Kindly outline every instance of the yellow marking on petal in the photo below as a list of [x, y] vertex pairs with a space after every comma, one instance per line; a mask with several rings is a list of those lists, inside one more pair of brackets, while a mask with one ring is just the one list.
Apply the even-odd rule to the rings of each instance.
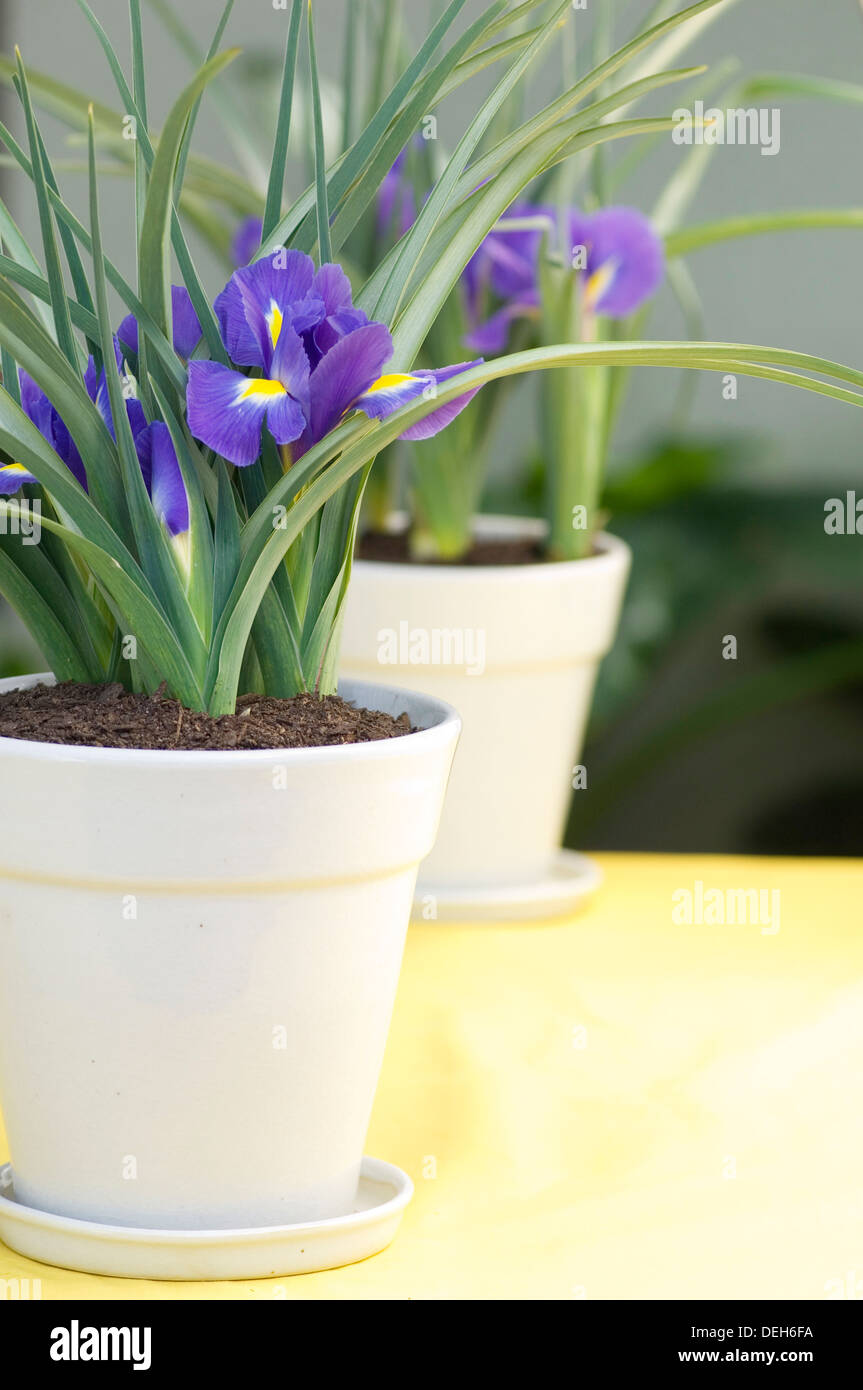
[[274, 396], [288, 393], [280, 381], [268, 379], [254, 379], [240, 395], [239, 400], [243, 400], [258, 396]]
[[375, 381], [368, 389], [367, 394], [385, 390], [402, 385], [406, 383], [414, 382], [417, 378], [411, 374], [398, 373], [382, 376]]
[[611, 259], [598, 268], [588, 279], [585, 287], [584, 298], [584, 304], [587, 309], [593, 309], [613, 281], [617, 270], [617, 263]]
[[268, 318], [268, 323], [273, 347], [276, 346], [281, 332], [283, 321], [283, 316], [281, 311], [275, 303], [271, 303], [271, 309]]
[[17, 462], [0, 465], [0, 472], [4, 473], [25, 474], [29, 474], [29, 470], [23, 465]]

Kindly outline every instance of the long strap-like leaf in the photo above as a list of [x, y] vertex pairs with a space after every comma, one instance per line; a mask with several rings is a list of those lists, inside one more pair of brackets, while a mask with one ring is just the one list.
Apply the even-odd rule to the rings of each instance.
[[[261, 514], [294, 497], [284, 530], [259, 532], [260, 542], [248, 550], [214, 641], [207, 687], [209, 710], [217, 714], [233, 707], [243, 654], [257, 609], [288, 548], [320, 508], [382, 449], [424, 416], [473, 387], [505, 376], [575, 365], [648, 365], [736, 373], [786, 384], [863, 407], [863, 373], [826, 360], [786, 350], [718, 343], [608, 343], [567, 345], [515, 354], [474, 368], [440, 388], [435, 399], [406, 406], [370, 431], [365, 422], [355, 424], [356, 438], [330, 466], [325, 466], [298, 497], [290, 472], [262, 504]], [[313, 450], [304, 460], [310, 472], [321, 457], [326, 458], [332, 444], [324, 442], [315, 459]], [[834, 384], [835, 380], [850, 382], [858, 389], [852, 391]], [[833, 377], [834, 381], [818, 381], [806, 372]]]

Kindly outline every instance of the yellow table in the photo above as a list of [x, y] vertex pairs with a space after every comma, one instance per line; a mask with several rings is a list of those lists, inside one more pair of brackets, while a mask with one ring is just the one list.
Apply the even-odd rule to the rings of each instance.
[[[340, 1270], [290, 1279], [186, 1285], [100, 1278], [39, 1265], [0, 1247], [0, 1277], [41, 1278], [43, 1298], [255, 1299], [500, 1298], [822, 1298], [863, 1294], [863, 1106], [863, 862], [603, 855], [606, 884], [588, 910], [575, 919], [539, 925], [461, 927], [429, 924], [412, 927], [389, 1046], [367, 1150], [410, 1171], [418, 1188], [394, 1246], [374, 1259]], [[715, 922], [746, 889], [781, 891], [779, 931], [771, 910], [754, 922], [752, 899], [745, 924]], [[700, 921], [680, 922], [688, 900]]]

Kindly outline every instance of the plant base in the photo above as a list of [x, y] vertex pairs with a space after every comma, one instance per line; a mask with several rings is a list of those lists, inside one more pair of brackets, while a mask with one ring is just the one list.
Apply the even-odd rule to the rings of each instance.
[[216, 1230], [155, 1230], [84, 1221], [55, 1215], [22, 1205], [15, 1200], [11, 1164], [0, 1167], [0, 1238], [17, 1253], [45, 1263], [106, 1276], [174, 1280], [257, 1279], [315, 1272], [354, 1263], [378, 1253], [391, 1244], [400, 1224], [403, 1211], [413, 1194], [413, 1182], [401, 1169], [368, 1156], [363, 1159], [358, 1195], [351, 1214], [330, 1219], [274, 1227]]

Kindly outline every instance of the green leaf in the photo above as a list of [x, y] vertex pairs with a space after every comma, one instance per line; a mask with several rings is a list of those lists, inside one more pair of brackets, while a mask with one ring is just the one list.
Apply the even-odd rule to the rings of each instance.
[[332, 262], [326, 168], [319, 76], [315, 42], [311, 0], [308, 0], [308, 42], [313, 114], [316, 196], [317, 239], [318, 243], [319, 264]]
[[[724, 16], [737, 4], [738, 0], [713, 0], [712, 4], [700, 7], [692, 7], [687, 11], [680, 11], [654, 25], [650, 31], [655, 35], [662, 29], [666, 31], [663, 41], [637, 68], [635, 77], [640, 78], [650, 74], [658, 68], [665, 68], [676, 61], [680, 54], [705, 32], [708, 27]], [[698, 8], [702, 10], [701, 14], [696, 13]]]
[[[108, 62], [127, 114], [135, 114], [146, 135], [147, 127], [145, 109], [138, 102], [130, 89], [121, 65], [114, 49], [103, 27], [85, 0], [75, 0], [79, 8], [96, 35]], [[136, 39], [133, 19], [133, 62], [137, 63], [135, 52]], [[92, 120], [96, 121], [95, 107]], [[138, 32], [138, 42], [141, 36]]]
[[[267, 169], [260, 153], [260, 138], [258, 129], [247, 117], [242, 105], [235, 98], [229, 87], [221, 86], [215, 107], [216, 115], [222, 125], [242, 167], [250, 172], [256, 203], [260, 200], [267, 183]], [[179, 16], [176, 4], [171, 0], [149, 0], [150, 6], [158, 15], [167, 30], [194, 69], [200, 66], [202, 54], [198, 44]], [[227, 21], [227, 14], [223, 14], [221, 29]]]
[[[92, 104], [97, 127], [118, 131], [122, 124], [120, 115], [104, 105], [94, 101], [83, 93], [34, 68], [28, 68], [28, 82], [41, 107], [65, 122], [76, 127], [85, 127], [87, 107]], [[0, 81], [13, 86], [17, 70], [15, 62], [0, 53]]]
[[[611, 77], [645, 50], [672, 34], [680, 26], [689, 24], [705, 12], [730, 0], [702, 0], [698, 3], [683, 10], [638, 35], [538, 113], [471, 166], [457, 191], [459, 197], [467, 196], [473, 188], [507, 166], [514, 157], [540, 136], [557, 126], [591, 93], [604, 86]], [[651, 89], [639, 85], [658, 75], [656, 68], [666, 69], [654, 56], [648, 72], [640, 71], [630, 80], [636, 90], [629, 95], [630, 103]], [[615, 98], [614, 105], [621, 105]]]
[[372, 461], [321, 508], [320, 531], [302, 637], [303, 670], [307, 687], [315, 692], [328, 693], [335, 690], [337, 682], [336, 668], [342, 615], [351, 575], [354, 549], [362, 499]]
[[[519, 137], [506, 142], [505, 158], [501, 156], [499, 146], [488, 158], [493, 160], [493, 168], [484, 157], [473, 165], [460, 183], [453, 199], [455, 206], [449, 216], [433, 235], [414, 274], [420, 282], [439, 259], [442, 250], [450, 244], [455, 228], [470, 214], [474, 191], [502, 172], [508, 177], [516, 158], [541, 150], [549, 157], [533, 161], [525, 178], [526, 183], [538, 172], [599, 140], [625, 135], [664, 132], [671, 128], [670, 120], [621, 123], [609, 128], [615, 133], [611, 137], [589, 130], [587, 142], [576, 143], [579, 133], [593, 126], [598, 119], [626, 101], [633, 92], [644, 93], [684, 79], [694, 70], [688, 69], [657, 74], [626, 87], [612, 96], [590, 106], [563, 122], [554, 123], [540, 135], [523, 140]], [[392, 273], [401, 251], [397, 245], [369, 277], [357, 298], [358, 304], [374, 316], [382, 317], [379, 298]]]
[[2, 199], [0, 199], [0, 248], [4, 242], [12, 258], [24, 269], [32, 273], [41, 279], [45, 287], [44, 302], [37, 302], [35, 308], [41, 322], [49, 331], [53, 332], [53, 320], [50, 310], [50, 288], [42, 275], [41, 267], [33, 254]]
[[172, 408], [166, 395], [155, 381], [151, 381], [151, 388], [172, 438], [188, 501], [190, 516], [189, 539], [189, 568], [181, 564], [170, 540], [167, 544], [187, 592], [189, 606], [205, 645], [209, 642], [213, 630], [214, 576], [216, 564], [213, 535], [203, 483], [204, 467], [196, 467], [197, 446]]
[[[0, 254], [0, 275], [25, 289], [39, 301], [46, 303], [50, 303], [50, 288], [42, 275], [31, 272], [6, 256]], [[93, 313], [85, 309], [75, 300], [70, 300], [69, 304], [73, 325], [83, 330], [89, 339], [95, 344], [98, 340], [98, 321]]]
[[179, 578], [164, 530], [156, 516], [144, 482], [124, 401], [119, 373], [114, 370], [113, 338], [108, 309], [107, 286], [103, 262], [95, 164], [94, 129], [90, 128], [90, 212], [96, 298], [103, 358], [106, 365], [106, 379], [124, 487], [140, 562], [165, 612], [176, 631], [193, 670], [201, 679], [206, 668], [206, 649]]
[[[52, 591], [50, 601], [45, 598], [35, 583], [11, 556], [0, 534], [0, 592], [17, 612], [39, 646], [58, 680], [71, 680], [87, 683], [99, 678], [99, 673], [88, 664], [69, 635], [63, 621], [63, 610], [54, 606], [57, 596]], [[0, 512], [4, 518], [15, 510], [6, 498], [0, 498]]]
[[[181, 392], [185, 390], [186, 374], [166, 336], [161, 332], [145, 307], [111, 261], [105, 256], [105, 270], [108, 281], [117, 292], [126, 306], [135, 316], [141, 329], [146, 332], [158, 355], [161, 367]], [[69, 227], [77, 240], [89, 254], [93, 252], [90, 234], [57, 193], [49, 188], [49, 199], [57, 217]], [[0, 136], [6, 144], [16, 161], [28, 176], [32, 178], [32, 167], [26, 156], [5, 126], [0, 121]], [[76, 306], [74, 302], [69, 306], [74, 318]]]
[[[467, 0], [452, 0], [446, 12], [432, 29], [400, 79], [376, 112], [350, 150], [335, 163], [328, 181], [328, 202], [334, 209], [364, 171], [414, 84]], [[271, 253], [280, 246], [289, 242], [303, 250], [305, 243], [295, 235], [301, 223], [310, 213], [313, 223], [315, 211], [315, 189], [309, 189], [279, 222], [261, 248], [258, 257]], [[498, 13], [505, 0], [498, 0], [492, 8]]]
[[845, 81], [802, 74], [764, 73], [747, 79], [742, 88], [745, 98], [753, 101], [773, 99], [784, 97], [798, 97], [834, 101], [842, 104], [863, 105], [863, 86]]
[[[5, 546], [10, 558], [22, 574], [36, 589], [63, 626], [91, 680], [98, 680], [104, 674], [94, 643], [94, 635], [104, 637], [103, 626], [86, 594], [74, 567], [68, 563], [68, 556], [62, 546], [53, 544], [54, 538], [46, 530], [40, 535], [38, 544], [26, 544], [17, 536], [0, 532], [0, 546]], [[12, 513], [19, 498], [2, 498]], [[59, 560], [64, 567], [61, 573], [54, 560]], [[67, 581], [70, 576], [74, 584], [74, 594]], [[82, 603], [88, 620], [82, 619]], [[43, 507], [50, 504], [40, 498]]]
[[[203, 96], [194, 103], [187, 125], [178, 159], [175, 183], [175, 202], [180, 199], [191, 151], [191, 143]], [[234, 0], [227, 0], [206, 56], [205, 61], [212, 59], [218, 52], [226, 26], [233, 9]]]
[[669, 258], [683, 257], [711, 245], [734, 239], [777, 232], [833, 228], [837, 229], [848, 228], [858, 229], [863, 227], [863, 208], [840, 209], [804, 209], [748, 214], [690, 227], [673, 233], [666, 238], [666, 251]]
[[[440, 228], [440, 240], [429, 247], [430, 262], [417, 275], [418, 287], [393, 328], [394, 360], [397, 370], [407, 370], [413, 362], [441, 308], [457, 282], [472, 254], [505, 211], [538, 172], [554, 161], [604, 142], [655, 130], [658, 124], [670, 129], [672, 122], [645, 119], [619, 122], [570, 135], [568, 122], [536, 139], [489, 184], [481, 189], [465, 210], [458, 210]], [[366, 286], [358, 300], [360, 306], [367, 309]]]
[[[251, 634], [258, 657], [265, 689], [285, 698], [306, 690], [299, 645], [301, 623], [290, 577], [285, 566], [281, 566], [274, 575], [272, 586], [265, 595], [253, 623]], [[241, 470], [240, 476], [243, 495], [248, 509], [259, 506], [266, 498], [268, 491], [282, 475], [275, 444], [270, 441], [265, 446], [260, 465]], [[266, 522], [271, 531], [278, 519], [271, 511]], [[224, 619], [230, 592], [223, 602], [219, 627]], [[233, 578], [236, 586], [240, 571], [239, 566]], [[242, 541], [241, 537], [240, 568], [242, 564]]]
[[17, 87], [25, 115], [33, 175], [48, 282], [51, 292], [51, 308], [59, 346], [69, 362], [75, 367], [79, 366], [78, 352], [72, 328], [59, 253], [56, 241], [38, 135], [25, 73], [19, 52], [16, 48], [18, 67]]
[[361, 2], [350, 4], [347, 8], [347, 21], [343, 46], [342, 73], [343, 106], [342, 119], [342, 150], [349, 148], [353, 138], [355, 108], [357, 97], [357, 74], [359, 47], [361, 40], [364, 9]]
[[20, 406], [21, 400], [17, 364], [4, 345], [0, 344], [0, 378], [3, 386], [15, 402]]
[[[147, 643], [158, 668], [158, 662], [180, 699], [196, 701], [191, 707], [203, 709], [201, 693], [187, 660], [151, 586], [137, 562], [68, 469], [54, 453], [36, 427], [6, 392], [0, 389], [0, 446], [30, 471], [50, 493], [75, 529], [62, 525], [43, 512], [42, 526], [64, 537], [68, 546], [83, 557], [126, 632]], [[8, 323], [5, 306], [0, 304], [0, 333]], [[114, 446], [97, 412], [97, 418], [112, 451]]]
[[197, 98], [211, 80], [237, 56], [238, 50], [234, 49], [218, 55], [205, 64], [171, 109], [162, 132], [152, 169], [140, 240], [139, 255], [141, 298], [149, 315], [165, 338], [170, 339], [171, 309], [170, 234], [174, 177], [185, 126]]
[[[0, 277], [0, 340], [19, 365], [33, 378], [55, 407], [69, 430], [86, 465], [91, 494], [102, 512], [116, 518], [122, 534], [126, 509], [119, 477], [119, 467], [113, 442], [96, 407], [90, 400], [81, 377], [7, 282]], [[69, 470], [57, 460], [57, 471], [64, 485], [68, 481], [74, 494], [85, 495]], [[49, 480], [32, 469], [44, 485], [57, 495], [58, 479]]]
[[[76, 640], [80, 650], [89, 652], [91, 644], [96, 656], [97, 668], [104, 673], [108, 669], [116, 627], [84, 566], [69, 551], [54, 533], [43, 527], [40, 543], [40, 549], [65, 585], [78, 613], [71, 618], [70, 632], [75, 631], [77, 625], [84, 636]], [[42, 493], [42, 515], [58, 521], [62, 519], [49, 496]]]
[[[88, 282], [81, 257], [74, 237], [70, 229], [61, 219], [57, 218], [57, 226], [78, 301], [84, 309], [92, 313], [94, 308]], [[41, 135], [37, 130], [41, 159], [48, 191], [59, 196], [59, 187]], [[95, 353], [96, 341], [88, 335], [87, 349], [89, 353]], [[66, 299], [71, 313], [72, 303]]]
[[377, 301], [375, 316], [385, 323], [394, 322], [400, 304], [408, 288], [419, 258], [450, 202], [454, 189], [472, 154], [498, 112], [515, 86], [568, 16], [572, 15], [570, 0], [564, 0], [554, 10], [538, 36], [512, 64], [474, 117], [408, 233], [401, 241], [399, 254], [392, 272]]
[[[469, 51], [475, 34], [482, 31], [486, 22], [484, 18], [477, 21], [448, 51], [420, 83], [370, 156], [360, 176], [345, 196], [333, 223], [333, 245], [339, 250], [377, 194], [382, 181], [397, 157], [412, 139], [417, 127], [431, 106], [436, 104], [447, 76], [452, 75], [461, 57]], [[340, 167], [331, 181], [335, 188], [342, 172]], [[298, 234], [301, 246], [305, 244], [302, 238], [304, 227]]]
[[267, 238], [280, 219], [292, 114], [294, 86], [299, 40], [300, 23], [302, 15], [302, 0], [293, 0], [289, 32], [286, 45], [274, 147], [269, 176], [263, 223], [262, 240]]
[[218, 492], [215, 538], [215, 564], [213, 610], [213, 629], [217, 625], [237, 576], [241, 561], [240, 528], [234, 491], [224, 461], [219, 460], [217, 464]]
[[205, 709], [202, 693], [183, 649], [161, 610], [135, 576], [92, 540], [44, 516], [42, 525], [59, 534], [71, 549], [79, 553], [99, 583], [125, 636], [134, 636], [146, 654], [153, 669], [159, 673], [159, 680], [165, 679], [173, 693], [191, 710]]
[[145, 68], [140, 0], [130, 0], [130, 20], [132, 51], [133, 89], [136, 105], [143, 118], [145, 126], [149, 125], [147, 109]]
[[484, 42], [490, 42], [500, 34], [505, 33], [507, 29], [520, 24], [530, 16], [536, 9], [545, 4], [548, 0], [523, 0], [525, 1], [509, 11], [500, 18], [494, 20], [487, 25], [482, 37]]
[[464, 84], [491, 66], [523, 51], [541, 33], [538, 26], [471, 54], [455, 65], [449, 78], [440, 85], [436, 99], [436, 105], [441, 103]]
[[[255, 615], [272, 578], [294, 541], [318, 510], [379, 452], [420, 419], [471, 388], [501, 378], [533, 371], [572, 366], [662, 365], [694, 370], [729, 371], [790, 385], [863, 407], [863, 373], [811, 355], [747, 345], [708, 343], [637, 343], [573, 344], [516, 353], [476, 367], [441, 386], [434, 399], [410, 404], [369, 429], [367, 422], [350, 421], [340, 432], [341, 455], [327, 467], [334, 445], [331, 436], [309, 452], [295, 468], [306, 465], [299, 478], [292, 469], [270, 493], [247, 525], [251, 537], [234, 589], [214, 639], [207, 684], [208, 708], [217, 714], [233, 707], [244, 650]], [[283, 530], [263, 529], [262, 522], [273, 507], [291, 503]], [[806, 376], [809, 371], [855, 384], [856, 392]]]

